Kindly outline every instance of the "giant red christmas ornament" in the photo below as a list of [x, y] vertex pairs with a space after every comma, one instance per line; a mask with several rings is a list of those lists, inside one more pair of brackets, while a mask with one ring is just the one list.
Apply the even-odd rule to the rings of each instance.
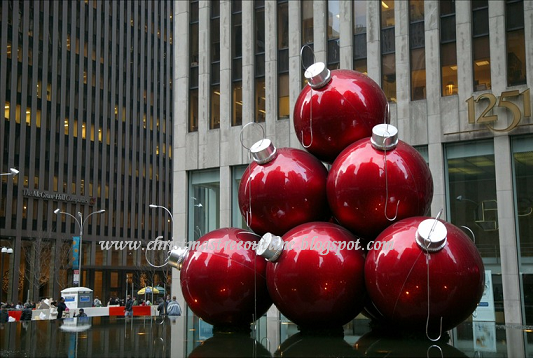
[[391, 223], [408, 217], [426, 215], [429, 211], [433, 193], [433, 183], [430, 170], [423, 158], [413, 147], [398, 139], [397, 129], [391, 125], [382, 124], [374, 127], [372, 137], [360, 140], [347, 147], [335, 160], [329, 172], [327, 183], [327, 196], [330, 207], [335, 217], [341, 225], [347, 228], [357, 235], [369, 239], [373, 239]]
[[180, 280], [182, 290], [185, 301], [194, 313], [205, 321], [217, 327], [247, 327], [256, 319], [264, 314], [272, 304], [266, 285], [266, 278], [265, 274], [266, 264], [265, 260], [256, 256], [255, 251], [258, 237], [250, 232], [236, 228], [221, 228], [206, 234], [202, 237], [186, 252], [177, 261], [176, 267], [181, 267]]
[[298, 325], [300, 329], [335, 329], [355, 318], [362, 309], [366, 298], [364, 283], [364, 255], [358, 244], [357, 239], [349, 231], [338, 225], [325, 222], [312, 222], [300, 225], [287, 232], [282, 238], [269, 234], [263, 236], [256, 251], [270, 261], [267, 266], [267, 281], [268, 289], [274, 303], [281, 313]]
[[268, 232], [278, 235], [282, 235], [295, 226], [310, 221], [327, 220], [330, 213], [327, 202], [326, 191], [326, 184], [327, 170], [321, 162], [310, 154], [302, 150], [291, 148], [276, 149], [269, 139], [264, 139], [252, 145], [251, 150], [254, 161], [248, 166], [241, 179], [238, 195], [239, 207], [250, 229], [261, 235]]
[[440, 330], [440, 322], [442, 318], [442, 332], [453, 328], [466, 319], [475, 309], [483, 293], [484, 287], [484, 268], [481, 256], [470, 238], [460, 229], [450, 223], [426, 217], [412, 217], [400, 221], [390, 226], [379, 235], [374, 245], [374, 249], [368, 252], [365, 265], [365, 283], [371, 299], [385, 320], [393, 322], [395, 327], [402, 327], [415, 331], [424, 332], [428, 323], [428, 330], [435, 337]]
[[388, 101], [380, 87], [368, 76], [352, 70], [336, 70], [330, 71], [321, 61], [312, 65], [306, 70], [305, 75], [308, 80], [308, 85], [304, 87], [296, 101], [294, 108], [294, 127], [300, 143], [311, 153], [321, 160], [331, 163], [344, 148], [356, 141], [366, 137], [370, 137], [374, 126], [381, 123], [389, 123]]

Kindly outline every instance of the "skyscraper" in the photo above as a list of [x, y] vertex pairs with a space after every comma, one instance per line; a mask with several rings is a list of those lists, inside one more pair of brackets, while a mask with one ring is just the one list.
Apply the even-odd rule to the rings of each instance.
[[[72, 238], [83, 230], [81, 285], [92, 288], [98, 297], [123, 296], [126, 291], [145, 285], [166, 285], [166, 272], [152, 268], [146, 261], [145, 251], [140, 249], [101, 249], [100, 241], [143, 241], [142, 245], [158, 236], [169, 239], [173, 223], [165, 212], [151, 209], [150, 204], [172, 207], [172, 107], [173, 1], [91, 1], [1, 1], [0, 6], [0, 101], [6, 110], [0, 112], [0, 166], [2, 174], [13, 167], [21, 171], [17, 177], [2, 176], [0, 200], [0, 246], [13, 248], [14, 254], [7, 257], [2, 268], [2, 300], [16, 301], [58, 295], [61, 289], [72, 285], [74, 277]], [[163, 252], [151, 252], [147, 255], [150, 262], [157, 262]], [[90, 214], [105, 208], [104, 214]]]

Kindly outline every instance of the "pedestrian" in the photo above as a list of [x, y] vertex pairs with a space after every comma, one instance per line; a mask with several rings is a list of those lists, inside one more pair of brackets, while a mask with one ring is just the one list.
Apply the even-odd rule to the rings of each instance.
[[168, 303], [167, 312], [168, 316], [181, 316], [182, 311], [180, 306], [176, 299], [176, 296], [173, 296], [171, 301]]
[[5, 304], [2, 304], [0, 312], [0, 323], [7, 323], [9, 320], [8, 308], [8, 304], [7, 303], [3, 303]]
[[87, 315], [84, 311], [84, 309], [79, 309], [79, 314], [77, 316], [75, 315], [74, 317], [87, 317]]
[[60, 297], [60, 298], [57, 305], [57, 319], [62, 319], [63, 317], [63, 313], [67, 310], [67, 306], [66, 306], [64, 297]]
[[132, 299], [130, 295], [128, 295], [127, 298], [125, 305], [125, 317], [133, 317], [133, 305], [134, 301]]
[[165, 316], [166, 314], [166, 307], [168, 303], [163, 298], [159, 298], [158, 303], [157, 311], [159, 312], [159, 316]]
[[25, 321], [27, 320], [31, 321], [32, 319], [32, 313], [31, 304], [29, 303], [25, 303], [22, 312], [20, 319], [21, 321]]
[[100, 307], [102, 306], [102, 302], [100, 301], [98, 296], [96, 296], [96, 297], [93, 301], [93, 306], [96, 307]]

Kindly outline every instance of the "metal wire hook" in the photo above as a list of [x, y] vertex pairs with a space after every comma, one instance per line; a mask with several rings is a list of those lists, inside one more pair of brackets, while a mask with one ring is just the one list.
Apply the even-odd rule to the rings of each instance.
[[249, 122], [243, 126], [240, 132], [240, 141], [242, 146], [250, 152], [250, 147], [245, 146], [244, 143], [243, 135], [244, 131], [245, 128], [250, 125], [257, 125], [261, 128], [263, 133], [263, 137], [262, 139], [263, 141], [266, 137], [266, 135], [265, 130], [263, 126], [255, 122]]
[[476, 241], [474, 232], [468, 227], [466, 226], [459, 226], [466, 229], [472, 234], [473, 243], [475, 244]]
[[440, 352], [440, 354], [441, 358], [443, 358], [444, 357], [441, 347], [437, 345], [430, 345], [432, 346], [428, 347], [426, 354], [426, 357], [429, 358], [429, 353], [432, 348], [437, 348]]
[[313, 48], [308, 44], [306, 44], [301, 47], [300, 54], [302, 68], [305, 70], [307, 70], [308, 67], [305, 67], [305, 65], [303, 61], [303, 52], [306, 47], [309, 48], [313, 56], [313, 63], [317, 62], [316, 61], [316, 57]]

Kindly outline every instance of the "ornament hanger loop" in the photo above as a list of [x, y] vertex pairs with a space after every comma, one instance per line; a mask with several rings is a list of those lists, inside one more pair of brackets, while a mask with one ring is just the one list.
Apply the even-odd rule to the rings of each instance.
[[[161, 268], [167, 265], [168, 262], [171, 254], [171, 250], [170, 247], [167, 253], [167, 256], [163, 264], [161, 265], [156, 265], [151, 262], [147, 255], [149, 251], [153, 251], [146, 248], [147, 249], [142, 248], [145, 252], [145, 258], [147, 263], [152, 267], [157, 268]], [[162, 238], [162, 237], [162, 236], [159, 237], [155, 239], [157, 240], [158, 238]]]
[[316, 57], [313, 48], [308, 44], [306, 44], [302, 46], [300, 52], [301, 64], [304, 70], [307, 70], [308, 67], [305, 66], [304, 61], [304, 57], [303, 55], [304, 49], [309, 48], [310, 51], [313, 56], [313, 63], [317, 62], [316, 61]]
[[[389, 217], [387, 213], [387, 210], [389, 198], [388, 185], [387, 164], [387, 153], [386, 148], [385, 146], [384, 153], [384, 173], [385, 177], [386, 197], [384, 210], [384, 214], [387, 219], [388, 220], [392, 222], [393, 221], [397, 219], [399, 208], [400, 200], [397, 201], [396, 210], [394, 217], [390, 218]], [[385, 142], [391, 135], [387, 130], [385, 131], [386, 137], [384, 141]], [[388, 125], [387, 123], [387, 127], [388, 129]]]
[[263, 137], [262, 135], [262, 140], [266, 138], [266, 135], [265, 130], [263, 126], [255, 122], [249, 122], [243, 126], [240, 132], [240, 141], [242, 146], [250, 152], [250, 147], [248, 147], [244, 144], [244, 140], [243, 136], [245, 128], [250, 125], [256, 125], [260, 127], [262, 131]]
[[[431, 338], [429, 335], [429, 331], [430, 309], [430, 272], [429, 267], [430, 255], [429, 251], [426, 251], [426, 255], [427, 277], [427, 303], [428, 311], [427, 309], [426, 332], [426, 337], [431, 341], [435, 342], [441, 339], [442, 333], [442, 324], [443, 316], [440, 317], [440, 323], [439, 334], [437, 338]], [[438, 222], [438, 220], [443, 210], [441, 209], [435, 218], [434, 222], [428, 235], [428, 239], [429, 241], [431, 236]]]
[[434, 345], [429, 346], [426, 353], [426, 357], [429, 358], [429, 353], [432, 348], [437, 348], [440, 353], [441, 358], [445, 357], [444, 356], [442, 350], [440, 346], [434, 344]]
[[474, 232], [468, 227], [466, 226], [459, 226], [469, 231], [472, 235], [473, 243], [475, 244], [476, 241]]

